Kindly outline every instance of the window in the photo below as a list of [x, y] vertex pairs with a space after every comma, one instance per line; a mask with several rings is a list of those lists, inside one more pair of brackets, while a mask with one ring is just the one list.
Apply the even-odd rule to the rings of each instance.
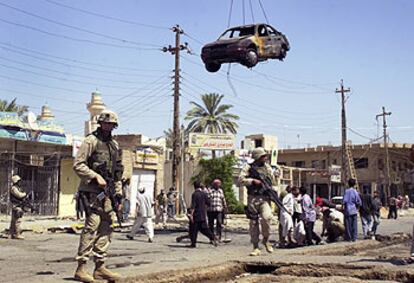
[[368, 158], [354, 158], [354, 161], [355, 169], [359, 169], [368, 168]]
[[305, 166], [305, 161], [293, 161], [292, 164], [292, 166], [297, 167], [299, 167], [304, 168]]
[[263, 140], [259, 139], [256, 139], [254, 140], [255, 144], [255, 148], [262, 147], [263, 145]]
[[311, 167], [317, 169], [326, 169], [326, 160], [312, 160], [311, 163]]
[[264, 25], [260, 25], [258, 28], [258, 33], [260, 37], [268, 36], [268, 32], [265, 26]]
[[379, 170], [383, 170], [385, 166], [384, 165], [384, 160], [382, 159], [378, 159], [378, 168]]
[[396, 161], [392, 161], [391, 166], [393, 171], [397, 171], [396, 168], [397, 170], [397, 165]]
[[271, 35], [275, 36], [276, 34], [277, 36], [277, 33], [272, 27], [268, 26], [266, 26], [268, 34]]
[[334, 159], [332, 163], [333, 165], [337, 165], [337, 159]]
[[288, 164], [285, 162], [278, 162], [278, 165], [286, 166]]

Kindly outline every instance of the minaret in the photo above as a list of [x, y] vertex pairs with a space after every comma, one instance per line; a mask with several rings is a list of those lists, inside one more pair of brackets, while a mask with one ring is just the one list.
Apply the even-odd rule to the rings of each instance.
[[54, 120], [55, 117], [52, 112], [49, 106], [47, 104], [43, 106], [42, 107], [40, 116], [38, 116], [38, 120], [43, 121], [50, 121]]
[[100, 92], [96, 91], [95, 90], [92, 94], [91, 98], [91, 102], [87, 104], [87, 110], [89, 111], [90, 115], [90, 120], [85, 122], [85, 136], [95, 131], [98, 125], [97, 123], [97, 119], [99, 115], [102, 111], [106, 109], [106, 107], [102, 100], [102, 96]]

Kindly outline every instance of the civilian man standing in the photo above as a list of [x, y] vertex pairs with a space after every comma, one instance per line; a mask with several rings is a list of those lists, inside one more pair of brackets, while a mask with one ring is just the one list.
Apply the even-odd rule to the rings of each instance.
[[190, 247], [195, 248], [196, 246], [198, 231], [199, 231], [203, 234], [210, 239], [210, 243], [217, 247], [217, 244], [214, 236], [208, 227], [207, 223], [206, 210], [210, 203], [209, 199], [207, 194], [202, 191], [201, 183], [198, 181], [194, 181], [194, 187], [195, 191], [192, 195], [191, 210], [193, 221], [192, 230], [190, 234], [191, 238], [191, 243]]
[[356, 180], [351, 178], [348, 182], [349, 188], [345, 192], [343, 199], [343, 209], [345, 218], [344, 223], [345, 221], [345, 240], [350, 241], [356, 241], [357, 237], [357, 215], [358, 209], [362, 204], [361, 198], [360, 198], [359, 194], [354, 187], [356, 184]]
[[208, 222], [209, 228], [214, 236], [214, 222], [216, 222], [216, 234], [219, 241], [221, 241], [222, 227], [224, 216], [223, 214], [226, 209], [226, 202], [223, 190], [221, 188], [221, 180], [215, 179], [212, 183], [212, 188], [209, 194], [210, 204], [208, 208]]
[[315, 240], [317, 245], [318, 244], [322, 241], [322, 240], [319, 235], [317, 235], [314, 231], [314, 225], [316, 221], [316, 213], [315, 208], [310, 197], [307, 193], [307, 189], [305, 187], [301, 187], [300, 192], [302, 196], [302, 202], [303, 216], [306, 234], [306, 239], [307, 245], [313, 245], [313, 240]]

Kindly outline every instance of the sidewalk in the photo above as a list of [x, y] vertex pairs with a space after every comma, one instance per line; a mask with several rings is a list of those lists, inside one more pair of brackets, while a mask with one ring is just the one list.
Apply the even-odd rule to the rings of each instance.
[[[28, 231], [35, 233], [56, 232], [80, 233], [84, 225], [84, 220], [77, 220], [76, 217], [63, 217], [45, 216], [41, 216], [25, 215], [22, 219], [22, 226], [23, 232]], [[186, 218], [182, 217], [177, 218], [177, 222], [167, 222], [167, 230], [182, 231], [187, 229], [188, 223]], [[0, 233], [5, 233], [5, 230], [9, 229], [11, 218], [12, 216], [0, 215]], [[122, 223], [122, 228], [129, 228], [133, 225], [134, 219], [130, 218], [127, 223]], [[155, 225], [155, 230], [164, 230], [161, 224]], [[115, 229], [119, 228], [118, 224], [115, 224]]]

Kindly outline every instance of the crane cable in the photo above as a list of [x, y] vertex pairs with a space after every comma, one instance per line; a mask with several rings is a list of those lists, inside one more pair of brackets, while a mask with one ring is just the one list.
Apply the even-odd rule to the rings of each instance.
[[253, 11], [252, 4], [251, 0], [249, 0], [250, 11], [251, 11], [252, 22], [255, 23], [255, 20]]
[[231, 0], [229, 12], [228, 19], [227, 29], [228, 28], [230, 27], [231, 19], [233, 4], [233, 0]]
[[261, 0], [258, 0], [260, 6], [266, 20], [267, 24], [269, 24], [269, 21], [263, 6]]

